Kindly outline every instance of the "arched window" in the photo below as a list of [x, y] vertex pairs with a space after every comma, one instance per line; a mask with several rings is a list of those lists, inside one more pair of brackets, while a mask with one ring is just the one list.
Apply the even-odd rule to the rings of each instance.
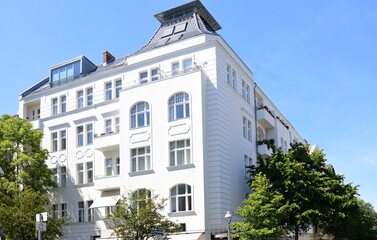
[[192, 190], [190, 185], [184, 184], [180, 184], [175, 186], [170, 190], [170, 193], [171, 212], [175, 212], [190, 211], [192, 210]]
[[134, 128], [148, 126], [150, 125], [150, 117], [149, 104], [146, 102], [141, 102], [136, 104], [135, 104], [133, 108], [131, 110], [131, 128]]
[[189, 94], [185, 93], [181, 92], [183, 93], [178, 93], [173, 96], [169, 99], [169, 120], [175, 120], [190, 117]]
[[151, 191], [148, 189], [143, 188], [135, 190], [132, 194], [132, 200], [133, 206], [139, 209], [139, 208], [144, 207], [147, 202], [146, 201], [148, 198], [150, 201], [151, 197]]

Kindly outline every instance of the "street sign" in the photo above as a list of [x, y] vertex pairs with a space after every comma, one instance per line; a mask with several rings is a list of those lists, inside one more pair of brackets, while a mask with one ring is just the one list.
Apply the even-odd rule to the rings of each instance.
[[164, 234], [164, 230], [160, 230], [154, 229], [156, 230], [152, 230], [152, 234], [156, 236], [157, 235], [163, 236]]
[[39, 231], [44, 231], [42, 232], [46, 231], [47, 227], [46, 229], [46, 223], [42, 222], [36, 222], [36, 230]]
[[43, 222], [47, 221], [47, 212], [43, 212], [43, 213], [36, 214], [36, 222]]

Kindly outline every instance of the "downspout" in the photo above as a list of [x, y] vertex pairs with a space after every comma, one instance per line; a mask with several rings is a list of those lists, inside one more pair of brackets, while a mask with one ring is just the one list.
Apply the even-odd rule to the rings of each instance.
[[255, 81], [254, 83], [254, 105], [255, 127], [255, 134], [256, 138], [254, 139], [256, 139], [255, 143], [256, 149], [255, 147], [256, 151], [256, 157], [255, 161], [257, 161], [254, 163], [257, 163], [258, 149], [258, 142], [257, 125], [257, 114], [256, 97], [256, 89], [257, 85]]

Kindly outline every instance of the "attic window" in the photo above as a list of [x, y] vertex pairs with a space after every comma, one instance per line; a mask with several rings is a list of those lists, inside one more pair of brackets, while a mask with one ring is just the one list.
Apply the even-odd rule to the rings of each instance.
[[186, 30], [187, 22], [180, 24], [175, 26], [174, 34], [175, 32], [175, 34], [178, 33], [182, 32]]
[[166, 37], [172, 35], [173, 33], [174, 27], [170, 27], [165, 29], [164, 29], [162, 37]]

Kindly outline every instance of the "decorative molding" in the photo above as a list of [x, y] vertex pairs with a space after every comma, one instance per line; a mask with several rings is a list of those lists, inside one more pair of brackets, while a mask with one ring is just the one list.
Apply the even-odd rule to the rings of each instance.
[[141, 133], [136, 133], [131, 135], [130, 137], [130, 141], [131, 143], [135, 143], [147, 141], [150, 139], [150, 133], [148, 132], [139, 132]]
[[185, 123], [183, 124], [175, 125], [170, 127], [168, 130], [169, 135], [172, 136], [182, 134], [188, 133], [190, 130], [190, 125]]

